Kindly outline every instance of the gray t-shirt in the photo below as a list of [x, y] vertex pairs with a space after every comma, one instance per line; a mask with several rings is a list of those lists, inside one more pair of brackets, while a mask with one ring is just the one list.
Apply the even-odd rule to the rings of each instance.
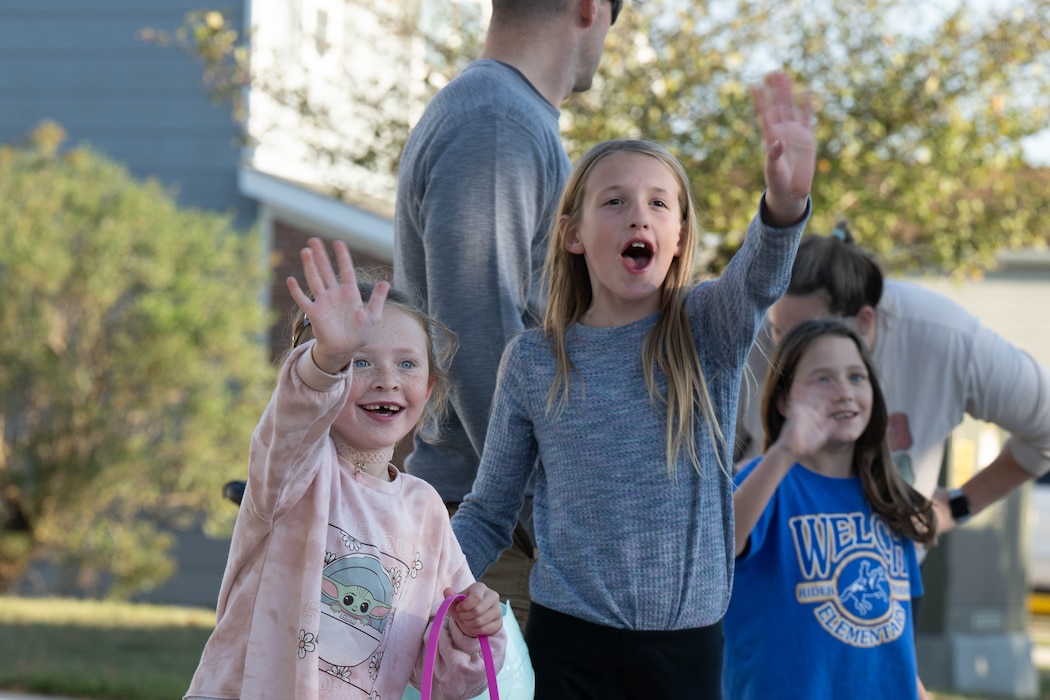
[[431, 483], [446, 501], [458, 502], [471, 488], [482, 452], [500, 356], [509, 338], [537, 321], [544, 307], [539, 281], [552, 216], [572, 166], [559, 137], [559, 114], [516, 69], [493, 60], [476, 60], [435, 96], [409, 137], [400, 162], [395, 222], [394, 286], [414, 290], [422, 296], [427, 311], [456, 332], [461, 344], [454, 363], [449, 425], [438, 445], [416, 440], [405, 470]]

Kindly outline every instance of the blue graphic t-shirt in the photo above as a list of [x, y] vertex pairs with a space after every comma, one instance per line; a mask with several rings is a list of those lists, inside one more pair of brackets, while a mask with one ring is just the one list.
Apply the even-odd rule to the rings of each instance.
[[[734, 588], [723, 626], [726, 640], [723, 673], [724, 696], [728, 700], [763, 698], [816, 700], [848, 697], [852, 700], [917, 698], [917, 674], [910, 600], [923, 592], [913, 541], [898, 536], [866, 503], [859, 478], [827, 478], [797, 464], [786, 474], [752, 531], [748, 549], [736, 562]], [[738, 485], [750, 474], [759, 460], [753, 461], [734, 478]]]

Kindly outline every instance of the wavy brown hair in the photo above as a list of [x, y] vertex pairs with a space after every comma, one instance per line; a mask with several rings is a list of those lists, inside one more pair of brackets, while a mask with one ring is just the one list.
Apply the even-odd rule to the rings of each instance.
[[775, 350], [766, 379], [762, 407], [766, 450], [776, 441], [786, 420], [777, 407], [787, 401], [797, 366], [810, 347], [819, 339], [830, 336], [848, 338], [856, 346], [867, 371], [873, 394], [871, 414], [867, 427], [854, 444], [852, 471], [860, 478], [865, 497], [872, 509], [884, 519], [893, 531], [906, 538], [928, 545], [935, 539], [935, 518], [932, 502], [909, 485], [892, 459], [887, 439], [888, 409], [869, 353], [861, 337], [844, 320], [825, 318], [804, 321], [785, 334]]

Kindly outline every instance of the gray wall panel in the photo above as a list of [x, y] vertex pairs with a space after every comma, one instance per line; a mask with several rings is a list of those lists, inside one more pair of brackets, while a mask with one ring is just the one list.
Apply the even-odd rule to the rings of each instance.
[[[20, 142], [43, 120], [57, 121], [69, 134], [69, 145], [87, 144], [127, 166], [136, 177], [154, 176], [178, 194], [179, 204], [225, 211], [236, 208], [238, 225], [245, 227], [253, 222], [257, 206], [237, 193], [236, 176], [240, 155], [237, 145], [238, 131], [225, 107], [210, 102], [203, 89], [199, 64], [179, 50], [146, 43], [138, 37], [143, 28], [173, 29], [181, 24], [186, 13], [201, 7], [197, 0], [19, 0], [5, 0], [0, 5], [0, 105], [0, 143]], [[239, 1], [224, 5], [233, 11], [232, 21], [240, 25], [243, 3]]]

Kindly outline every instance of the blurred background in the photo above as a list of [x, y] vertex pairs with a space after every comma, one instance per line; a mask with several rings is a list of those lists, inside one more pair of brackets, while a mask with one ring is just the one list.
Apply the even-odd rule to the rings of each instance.
[[[309, 235], [347, 241], [358, 264], [390, 266], [394, 189], [400, 147], [430, 97], [479, 52], [490, 5], [486, 0], [242, 0], [209, 6], [186, 0], [5, 0], [0, 9], [0, 332], [0, 641], [0, 686], [92, 697], [179, 697], [200, 653], [218, 591], [236, 507], [221, 496], [224, 482], [245, 477], [249, 435], [273, 385], [273, 360], [286, 346], [290, 302], [282, 279], [297, 272], [298, 250]], [[997, 331], [1050, 367], [1050, 203], [1050, 0], [906, 2], [902, 0], [717, 1], [651, 0], [625, 3], [591, 90], [569, 100], [562, 111], [562, 137], [573, 159], [599, 140], [640, 136], [664, 143], [687, 166], [705, 229], [702, 265], [716, 275], [739, 245], [762, 188], [760, 147], [746, 86], [782, 66], [814, 95], [819, 151], [810, 232], [827, 234], [844, 218], [861, 245], [875, 253], [889, 275], [917, 281], [955, 299]], [[920, 641], [920, 670], [941, 697], [1048, 697], [1043, 622], [1050, 603], [1050, 484], [1041, 481], [979, 516], [931, 554]], [[953, 437], [946, 485], [962, 483], [1005, 438], [991, 427], [967, 422]]]

